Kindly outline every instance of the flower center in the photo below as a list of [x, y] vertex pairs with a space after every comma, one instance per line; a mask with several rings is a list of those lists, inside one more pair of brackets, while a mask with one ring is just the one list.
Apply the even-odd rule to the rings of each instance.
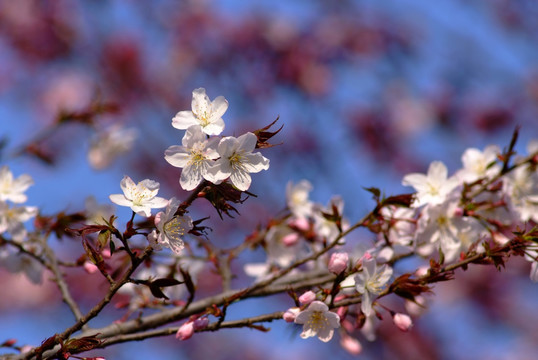
[[177, 241], [181, 241], [181, 236], [182, 238], [185, 234], [185, 228], [183, 224], [184, 222], [183, 218], [178, 216], [174, 216], [174, 217], [164, 224], [163, 230], [166, 236], [172, 239]]
[[314, 311], [309, 318], [307, 322], [308, 326], [313, 329], [313, 330], [318, 331], [322, 329], [327, 326], [327, 319], [322, 312], [318, 311]]

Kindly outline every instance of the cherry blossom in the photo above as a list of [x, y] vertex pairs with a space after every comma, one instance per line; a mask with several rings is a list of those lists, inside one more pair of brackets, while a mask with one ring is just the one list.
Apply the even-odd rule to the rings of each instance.
[[147, 217], [151, 216], [151, 208], [163, 208], [168, 204], [168, 200], [164, 198], [156, 196], [161, 185], [157, 182], [149, 179], [145, 179], [137, 184], [136, 185], [130, 177], [125, 175], [120, 184], [124, 194], [113, 194], [109, 196], [110, 200], [117, 205], [130, 207], [135, 213], [141, 216]]
[[312, 211], [313, 203], [309, 199], [309, 192], [313, 190], [312, 184], [306, 180], [302, 180], [296, 184], [293, 184], [290, 180], [286, 187], [286, 193], [287, 205], [289, 209], [295, 217], [300, 218], [304, 218], [312, 216]]
[[340, 317], [335, 313], [330, 311], [327, 305], [320, 301], [313, 301], [306, 310], [301, 311], [295, 318], [295, 323], [299, 324], [303, 324], [303, 330], [300, 336], [304, 339], [310, 337], [317, 336], [321, 341], [326, 342], [330, 341], [334, 332], [334, 328], [340, 327]]
[[193, 91], [192, 107], [192, 111], [187, 110], [178, 112], [172, 120], [172, 127], [183, 130], [188, 128], [193, 125], [197, 125], [200, 126], [203, 132], [208, 135], [219, 135], [224, 129], [225, 125], [222, 116], [226, 111], [228, 107], [228, 102], [223, 96], [219, 96], [212, 101], [207, 97], [205, 88], [198, 88]]
[[179, 216], [175, 214], [181, 202], [174, 197], [170, 199], [170, 200], [164, 212], [157, 213], [155, 217], [155, 224], [159, 232], [157, 240], [157, 244], [162, 244], [170, 248], [175, 253], [179, 255], [184, 246], [183, 236], [189, 232], [193, 227], [192, 219], [188, 216]]
[[179, 181], [182, 188], [186, 190], [192, 190], [205, 179], [215, 183], [219, 181], [214, 177], [217, 170], [213, 161], [219, 157], [217, 150], [218, 138], [213, 138], [207, 139], [199, 126], [190, 126], [187, 130], [182, 140], [182, 146], [175, 145], [168, 148], [165, 152], [165, 160], [173, 166], [183, 168]]
[[413, 186], [417, 192], [415, 200], [412, 205], [415, 207], [419, 207], [426, 204], [430, 204], [435, 205], [440, 204], [445, 200], [447, 196], [459, 183], [457, 178], [453, 177], [447, 178], [447, 168], [441, 161], [435, 161], [430, 164], [427, 175], [416, 173], [409, 174], [404, 177], [402, 183], [405, 186]]
[[11, 206], [6, 202], [0, 201], [0, 234], [7, 232], [9, 233], [14, 241], [21, 242], [26, 238], [27, 231], [23, 223], [37, 215], [38, 211], [37, 207], [29, 206], [17, 206], [15, 205]]
[[129, 151], [132, 147], [137, 137], [137, 133], [135, 129], [127, 129], [116, 126], [98, 132], [91, 142], [88, 154], [88, 161], [93, 168], [97, 170], [102, 170], [110, 166], [113, 161], [120, 155]]
[[27, 200], [27, 196], [23, 193], [34, 183], [32, 178], [26, 174], [21, 175], [15, 179], [12, 173], [7, 166], [0, 167], [0, 201], [11, 201], [14, 203], [23, 203]]
[[362, 296], [361, 310], [367, 317], [372, 313], [372, 297], [380, 293], [391, 277], [393, 272], [392, 268], [385, 264], [378, 268], [375, 257], [367, 260], [363, 260], [362, 265], [362, 271], [354, 276], [356, 290], [363, 295]]
[[226, 137], [220, 140], [218, 147], [218, 152], [221, 158], [216, 161], [216, 168], [219, 172], [216, 174], [217, 180], [223, 180], [229, 177], [232, 184], [238, 189], [242, 191], [247, 191], [251, 184], [251, 178], [250, 173], [256, 173], [269, 168], [269, 160], [259, 153], [253, 153], [257, 142], [257, 137], [252, 133], [248, 132], [236, 138], [234, 137]]

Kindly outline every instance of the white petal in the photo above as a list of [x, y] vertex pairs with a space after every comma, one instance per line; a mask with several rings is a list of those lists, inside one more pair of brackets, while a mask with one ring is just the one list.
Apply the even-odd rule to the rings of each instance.
[[221, 118], [226, 111], [229, 105], [227, 100], [222, 96], [218, 96], [218, 97], [214, 99], [211, 105], [212, 105], [212, 118]]
[[152, 208], [163, 208], [167, 206], [169, 202], [167, 199], [160, 197], [154, 197], [154, 198], [145, 202], [145, 204], [146, 204]]
[[123, 194], [111, 194], [110, 196], [109, 194], [109, 199], [114, 203], [121, 206], [128, 206], [128, 207], [132, 206], [132, 201], [128, 200]]
[[435, 184], [441, 184], [445, 182], [447, 178], [448, 172], [446, 167], [443, 162], [439, 161], [435, 161], [430, 164], [427, 175], [431, 182]]
[[204, 142], [206, 140], [206, 136], [202, 130], [201, 126], [199, 125], [192, 125], [186, 129], [185, 135], [182, 139], [182, 145], [188, 149], [192, 149], [196, 143]]
[[246, 152], [250, 153], [251, 152], [255, 149], [257, 141], [257, 138], [255, 134], [248, 132], [238, 137], [238, 150], [242, 152]]
[[231, 157], [238, 147], [238, 141], [235, 137], [229, 136], [230, 137], [225, 137], [221, 139], [218, 145], [218, 153], [219, 153], [221, 157], [226, 158]]
[[190, 160], [190, 154], [185, 147], [181, 146], [174, 145], [169, 147], [165, 152], [165, 160], [173, 166], [177, 167], [182, 168], [186, 166]]
[[372, 310], [372, 302], [371, 297], [368, 291], [365, 291], [362, 296], [361, 311], [367, 316], [369, 316]]
[[202, 128], [203, 132], [207, 134], [208, 135], [217, 135], [221, 134], [225, 127], [224, 121], [221, 119], [216, 119]]
[[240, 170], [236, 170], [230, 175], [230, 179], [233, 185], [238, 189], [242, 191], [247, 191], [251, 184], [251, 177], [248, 172], [247, 172]]
[[193, 125], [198, 125], [198, 122], [195, 117], [192, 111], [179, 111], [172, 120], [172, 126], [177, 129], [183, 130]]
[[188, 165], [182, 170], [180, 178], [180, 184], [183, 189], [188, 191], [192, 190], [201, 183], [203, 179], [202, 175], [198, 168]]
[[316, 300], [311, 303], [308, 308], [308, 311], [313, 311], [326, 312], [329, 310], [328, 306], [324, 303]]
[[269, 159], [265, 158], [262, 154], [258, 152], [258, 153], [245, 154], [244, 159], [242, 164], [245, 169], [250, 173], [257, 173], [263, 170], [267, 170], [269, 167]]
[[334, 330], [327, 327], [324, 327], [318, 331], [317, 335], [320, 340], [324, 342], [327, 342], [331, 340], [333, 336]]

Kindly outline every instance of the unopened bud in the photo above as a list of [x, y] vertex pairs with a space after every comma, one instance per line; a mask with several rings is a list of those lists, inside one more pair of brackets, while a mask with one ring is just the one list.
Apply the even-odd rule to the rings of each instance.
[[299, 302], [304, 305], [310, 303], [316, 299], [316, 294], [312, 291], [307, 291], [298, 298]]
[[341, 337], [340, 344], [346, 351], [353, 355], [357, 355], [361, 353], [362, 351], [362, 346], [358, 340], [354, 338], [347, 335], [342, 335]]
[[346, 270], [348, 265], [349, 257], [347, 253], [343, 252], [341, 253], [333, 253], [331, 256], [328, 267], [329, 271], [330, 271], [335, 274], [339, 274]]
[[191, 322], [187, 322], [180, 326], [176, 334], [176, 339], [180, 340], [181, 341], [186, 340], [192, 337], [194, 330], [193, 323]]
[[85, 263], [84, 261], [83, 267], [84, 269], [87, 273], [92, 274], [98, 271], [98, 267], [94, 264], [88, 261], [86, 261]]
[[283, 319], [287, 322], [289, 323], [294, 322], [295, 319], [297, 315], [300, 311], [300, 309], [296, 307], [293, 307], [289, 309], [283, 314]]
[[407, 314], [397, 313], [393, 315], [393, 318], [394, 324], [401, 330], [406, 332], [407, 331], [412, 327], [413, 323], [411, 318]]
[[287, 246], [292, 246], [296, 244], [298, 242], [299, 238], [299, 234], [298, 234], [294, 232], [282, 237], [282, 243]]

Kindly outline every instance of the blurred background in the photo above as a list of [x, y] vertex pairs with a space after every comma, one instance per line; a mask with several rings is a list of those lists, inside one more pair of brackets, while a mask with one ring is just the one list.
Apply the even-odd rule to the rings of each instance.
[[[467, 147], [507, 146], [516, 125], [522, 126], [517, 150], [523, 152], [528, 141], [538, 136], [538, 3], [532, 0], [440, 1], [263, 0], [248, 2], [236, 0], [170, 1], [0, 1], [0, 165], [8, 165], [15, 175], [30, 174], [36, 182], [28, 191], [27, 205], [38, 206], [43, 215], [84, 210], [86, 197], [93, 195], [98, 203], [109, 203], [108, 194], [121, 192], [119, 183], [124, 174], [138, 181], [148, 177], [161, 182], [160, 196], [185, 198], [178, 184], [179, 172], [163, 160], [164, 149], [180, 143], [184, 132], [171, 128], [171, 119], [178, 111], [190, 109], [192, 90], [203, 86], [211, 99], [223, 94], [229, 102], [224, 135], [238, 135], [261, 128], [279, 117], [277, 125], [285, 127], [271, 142], [283, 144], [262, 151], [271, 161], [270, 170], [254, 175], [251, 191], [258, 196], [237, 207], [241, 215], [221, 220], [211, 207], [195, 202], [193, 218], [211, 215], [212, 241], [223, 247], [238, 245], [259, 224], [263, 224], [285, 207], [285, 183], [308, 178], [315, 188], [310, 197], [324, 204], [336, 193], [345, 200], [344, 214], [353, 223], [374, 206], [364, 187], [376, 186], [390, 195], [411, 191], [400, 185], [403, 174], [426, 171], [431, 160], [443, 160], [452, 173], [461, 166], [461, 155]], [[528, 278], [530, 263], [513, 258], [502, 273], [476, 266], [457, 274], [457, 281], [436, 286], [428, 311], [416, 321], [411, 333], [400, 333], [388, 318], [381, 324], [377, 340], [371, 343], [361, 338], [363, 359], [534, 359], [538, 354], [538, 289]], [[340, 348], [337, 337], [326, 345], [315, 339], [301, 340], [288, 324], [276, 323], [268, 334], [247, 330], [230, 330], [198, 335], [183, 343], [170, 338], [131, 343], [91, 352], [109, 359], [316, 359], [353, 357]], [[0, 342], [10, 338], [34, 345], [69, 325], [72, 317], [58, 301], [53, 285], [34, 286], [21, 277], [0, 269], [0, 286], [9, 292], [0, 297]], [[132, 147], [116, 159], [91, 154], [92, 147], [111, 129], [126, 129], [121, 138], [133, 138]], [[285, 309], [291, 305], [288, 297], [264, 302], [248, 302], [230, 314], [236, 318]], [[98, 295], [81, 286], [77, 298], [88, 298], [88, 308]], [[101, 325], [124, 315], [122, 311], [111, 308]], [[128, 220], [128, 209], [117, 209], [120, 224]], [[79, 243], [59, 245], [78, 250]], [[64, 117], [72, 120], [56, 126]]]

